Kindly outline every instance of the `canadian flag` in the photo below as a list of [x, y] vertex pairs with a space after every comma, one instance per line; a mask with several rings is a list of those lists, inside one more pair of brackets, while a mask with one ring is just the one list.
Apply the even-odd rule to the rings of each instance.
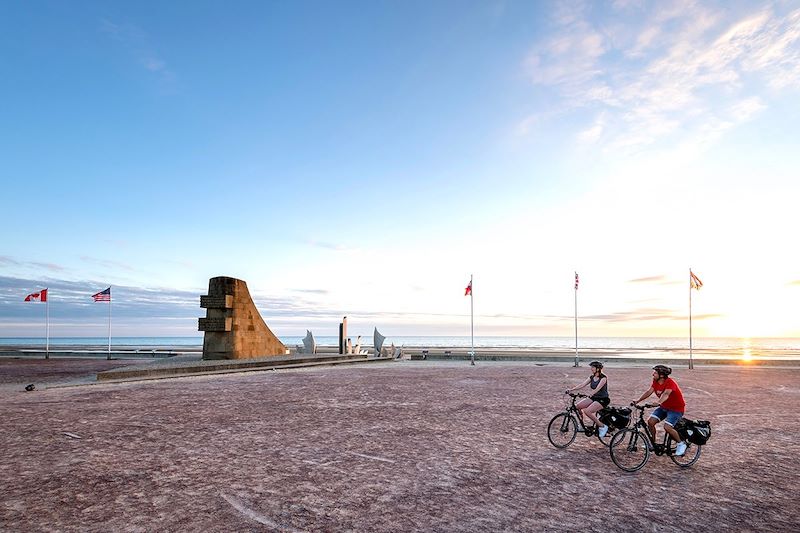
[[30, 294], [25, 297], [24, 302], [47, 302], [47, 295], [48, 289], [43, 289], [43, 290], [36, 292]]

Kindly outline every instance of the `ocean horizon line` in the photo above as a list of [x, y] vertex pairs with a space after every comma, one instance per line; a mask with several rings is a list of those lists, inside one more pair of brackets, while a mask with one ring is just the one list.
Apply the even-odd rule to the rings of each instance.
[[[738, 353], [756, 353], [771, 352], [781, 354], [788, 352], [800, 352], [800, 338], [786, 337], [694, 337], [692, 344], [694, 350], [731, 351]], [[622, 350], [689, 351], [689, 337], [587, 337], [578, 337], [577, 346], [579, 350]], [[551, 349], [574, 350], [576, 346], [575, 337], [559, 336], [510, 336], [483, 335], [474, 337], [475, 349]], [[197, 348], [203, 345], [203, 336], [111, 336], [111, 347], [124, 347]], [[385, 344], [411, 348], [470, 348], [474, 343], [469, 335], [449, 336], [445, 335], [425, 336], [404, 335], [386, 337]], [[102, 347], [108, 345], [108, 337], [60, 337], [50, 337], [49, 342], [50, 347], [83, 345]], [[43, 337], [0, 337], [0, 346], [20, 346], [43, 347], [47, 340]], [[302, 345], [304, 335], [284, 335], [277, 338], [288, 347]], [[338, 346], [338, 336], [315, 336], [316, 343], [321, 346]], [[372, 336], [361, 335], [361, 347], [372, 347]], [[349, 335], [355, 345], [358, 341], [358, 335]]]

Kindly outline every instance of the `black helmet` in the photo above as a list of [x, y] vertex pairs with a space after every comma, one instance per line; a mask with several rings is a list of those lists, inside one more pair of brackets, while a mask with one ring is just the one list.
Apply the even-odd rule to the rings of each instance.
[[661, 375], [665, 377], [670, 375], [672, 371], [670, 367], [660, 364], [653, 366], [653, 369]]
[[589, 366], [599, 368], [597, 369], [602, 369], [604, 365], [603, 364], [602, 362], [596, 361], [591, 361], [593, 362], [589, 363]]

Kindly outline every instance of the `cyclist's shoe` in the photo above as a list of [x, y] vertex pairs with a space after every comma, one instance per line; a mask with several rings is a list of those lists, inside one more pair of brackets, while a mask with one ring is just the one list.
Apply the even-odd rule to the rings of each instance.
[[591, 425], [593, 426], [586, 426], [585, 431], [586, 436], [591, 436], [594, 434], [595, 430], [595, 426]]
[[681, 456], [685, 454], [687, 448], [687, 444], [685, 442], [681, 441], [676, 446], [675, 452], [674, 455], [677, 456]]
[[606, 425], [602, 425], [598, 430], [598, 436], [603, 439], [606, 435], [609, 429], [610, 428]]

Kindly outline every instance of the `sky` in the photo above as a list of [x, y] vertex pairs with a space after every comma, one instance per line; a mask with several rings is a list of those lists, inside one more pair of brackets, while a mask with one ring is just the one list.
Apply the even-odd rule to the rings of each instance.
[[[0, 177], [4, 199], [0, 217], [0, 337], [42, 336], [48, 311], [51, 336], [106, 336], [109, 304], [92, 302], [91, 294], [112, 286], [113, 336], [198, 336], [199, 301], [213, 276], [244, 279], [266, 323], [277, 335], [336, 335], [341, 318], [348, 315], [349, 333], [370, 335], [375, 326], [385, 335], [469, 335], [472, 302], [476, 335], [573, 336], [576, 311], [581, 336], [688, 336], [690, 267], [705, 284], [690, 295], [695, 337], [799, 337], [800, 255], [795, 237], [800, 186], [800, 3], [793, 1], [375, 1], [300, 1], [292, 2], [0, 2]], [[22, 302], [27, 293], [49, 287], [50, 305]], [[473, 275], [473, 302], [463, 292]]]

